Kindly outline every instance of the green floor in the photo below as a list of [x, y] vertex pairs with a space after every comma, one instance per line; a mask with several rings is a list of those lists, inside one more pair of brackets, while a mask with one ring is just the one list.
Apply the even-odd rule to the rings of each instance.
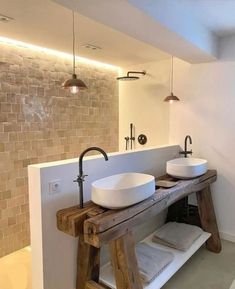
[[168, 282], [162, 289], [229, 289], [231, 284], [235, 278], [235, 244], [224, 240], [222, 244], [223, 248], [221, 254], [215, 254], [208, 251], [204, 247], [199, 250]]

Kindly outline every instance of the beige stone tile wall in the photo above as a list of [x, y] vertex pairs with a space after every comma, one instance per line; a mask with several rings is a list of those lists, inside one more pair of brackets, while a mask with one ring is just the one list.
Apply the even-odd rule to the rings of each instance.
[[68, 59], [29, 49], [0, 43], [0, 257], [25, 246], [30, 243], [29, 230], [29, 215], [27, 179], [27, 166], [31, 164], [77, 157], [86, 148], [92, 145], [99, 146], [109, 152], [118, 150], [118, 84], [115, 79], [118, 73], [118, 69], [83, 62], [79, 63], [77, 71], [79, 77], [85, 81], [89, 89], [74, 96], [60, 87], [62, 82], [71, 76], [71, 61]]

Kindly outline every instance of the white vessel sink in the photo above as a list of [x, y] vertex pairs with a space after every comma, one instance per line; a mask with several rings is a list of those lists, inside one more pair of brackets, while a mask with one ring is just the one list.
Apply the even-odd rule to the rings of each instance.
[[146, 174], [138, 173], [122, 173], [124, 174], [119, 174], [100, 179], [92, 183], [92, 189], [91, 200], [95, 203], [103, 207], [112, 209], [116, 209], [125, 207], [133, 205], [146, 199], [152, 195], [155, 191], [155, 180], [154, 176]]
[[202, 175], [207, 172], [208, 168], [208, 164], [206, 160], [197, 158], [177, 158], [167, 162], [167, 165], [166, 170], [168, 174], [174, 177], [181, 179], [185, 179], [194, 178], [199, 176]]

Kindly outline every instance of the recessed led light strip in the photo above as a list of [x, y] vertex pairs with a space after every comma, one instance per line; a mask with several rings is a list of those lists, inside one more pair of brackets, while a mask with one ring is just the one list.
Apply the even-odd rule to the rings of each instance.
[[[72, 59], [72, 55], [68, 53], [62, 52], [55, 50], [38, 46], [36, 45], [31, 44], [16, 40], [1, 36], [0, 37], [0, 42], [11, 45], [20, 47], [27, 48], [31, 49], [35, 51], [44, 52], [51, 55], [59, 56], [59, 57]], [[113, 69], [117, 70], [120, 67], [93, 60], [78, 56], [76, 56], [76, 59], [80, 62], [88, 64], [106, 68]]]

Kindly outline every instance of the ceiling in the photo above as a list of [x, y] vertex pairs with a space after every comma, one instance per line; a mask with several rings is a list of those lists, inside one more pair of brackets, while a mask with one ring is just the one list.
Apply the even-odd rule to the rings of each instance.
[[[7, 23], [0, 22], [0, 36], [6, 37], [36, 45], [61, 51], [71, 53], [72, 47], [72, 15], [70, 10], [49, 0], [1, 0], [0, 13], [14, 18], [14, 20]], [[164, 59], [170, 57], [168, 54], [152, 46], [127, 35], [77, 13], [76, 14], [76, 33], [79, 43], [79, 49], [78, 54], [81, 56], [111, 64], [124, 67], [142, 63]], [[81, 46], [88, 43], [101, 47], [102, 49], [96, 50], [88, 49]]]
[[[195, 19], [201, 24], [220, 37], [229, 36], [235, 33], [235, 19], [234, 15], [235, 9], [235, 0], [172, 0], [146, 0], [144, 1], [140, 0], [144, 5], [151, 5], [152, 1], [156, 7], [151, 9], [160, 9], [163, 2], [167, 3], [167, 2], [171, 3], [171, 6], [177, 6], [183, 8], [186, 12], [191, 17]], [[129, 0], [129, 2], [137, 2], [138, 0]], [[159, 11], [163, 14], [167, 11]]]
[[[0, 13], [15, 19], [7, 23], [0, 22], [0, 35], [32, 44], [65, 52], [71, 53], [72, 43], [72, 17], [71, 8], [79, 12], [76, 16], [76, 22], [77, 50], [77, 54], [84, 57], [119, 66], [126, 67], [134, 65], [168, 58], [171, 54], [192, 63], [197, 63], [216, 60], [220, 37], [235, 35], [235, 0], [127, 0], [9, 0], [1, 0]], [[84, 48], [84, 44], [91, 44], [103, 48], [96, 50]]]
[[216, 35], [210, 31], [194, 18], [185, 5], [179, 0], [89, 0], [51, 0], [73, 10], [77, 11], [84, 16], [94, 20], [113, 29], [159, 49], [191, 63], [197, 63], [217, 60], [218, 53], [217, 49], [218, 40]]
[[221, 37], [228, 36], [235, 34], [235, 19], [234, 15], [235, 9], [235, 0], [180, 0], [183, 5], [188, 8], [194, 17], [195, 17], [209, 29], [219, 36]]

